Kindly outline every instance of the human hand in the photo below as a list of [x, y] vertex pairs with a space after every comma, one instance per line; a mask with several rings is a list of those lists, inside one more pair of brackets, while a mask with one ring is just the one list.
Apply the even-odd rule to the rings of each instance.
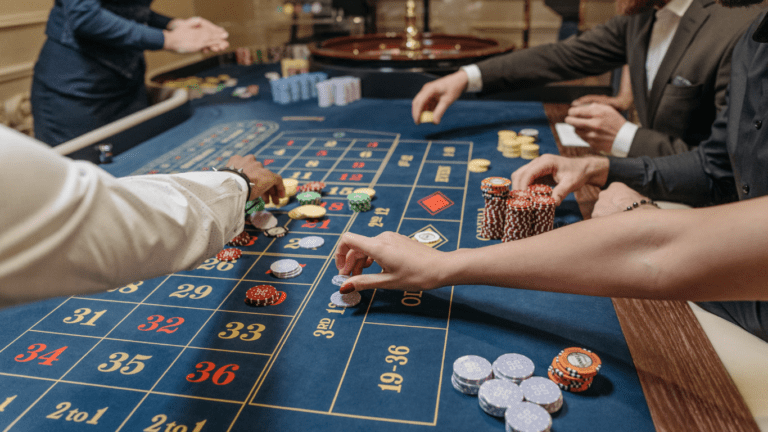
[[[340, 273], [354, 275], [345, 282], [340, 290], [341, 294], [370, 289], [392, 289], [410, 291], [421, 291], [440, 287], [439, 263], [444, 253], [419, 243], [412, 239], [392, 232], [386, 232], [371, 238], [347, 232], [343, 235], [335, 254], [336, 266]], [[370, 266], [374, 261], [382, 267], [382, 273], [362, 275], [362, 269]]]
[[594, 103], [587, 105], [572, 107], [568, 110], [568, 114], [565, 119], [565, 122], [574, 126], [576, 133], [590, 145], [593, 149], [604, 152], [610, 153], [612, 146], [617, 134], [626, 121], [616, 109], [607, 105]]
[[[600, 191], [599, 196], [592, 213], [592, 218], [602, 217], [625, 211], [630, 206], [634, 203], [649, 199], [622, 183], [618, 182], [613, 182], [604, 190]], [[657, 207], [650, 205], [637, 207], [644, 209], [657, 209]]]
[[608, 175], [609, 163], [608, 159], [604, 157], [592, 156], [580, 158], [570, 158], [548, 154], [545, 154], [516, 170], [511, 176], [514, 189], [525, 189], [537, 179], [550, 174], [556, 183], [552, 195], [558, 206], [568, 194], [588, 184], [600, 187], [605, 184]]
[[467, 87], [468, 83], [468, 75], [462, 70], [459, 71], [425, 84], [412, 101], [412, 116], [415, 124], [419, 124], [422, 111], [433, 111], [433, 123], [439, 124], [445, 112], [450, 105], [460, 97]]
[[633, 102], [632, 98], [615, 97], [603, 95], [586, 95], [572, 101], [571, 106], [582, 106], [592, 104], [592, 103], [608, 105], [620, 112], [625, 111], [631, 107]]
[[224, 29], [203, 18], [197, 17], [193, 17], [188, 19], [175, 19], [170, 22], [168, 26], [168, 30], [163, 31], [165, 38], [164, 49], [180, 53], [198, 52], [199, 51], [207, 52], [211, 51], [216, 52], [222, 51], [229, 47], [228, 39], [228, 32]]
[[258, 197], [262, 197], [267, 202], [272, 202], [277, 203], [281, 197], [285, 197], [285, 190], [281, 176], [278, 175], [263, 167], [261, 163], [256, 160], [254, 155], [241, 156], [237, 155], [231, 157], [227, 163], [227, 167], [238, 169], [242, 168], [244, 172], [252, 182], [250, 200], [254, 200]]

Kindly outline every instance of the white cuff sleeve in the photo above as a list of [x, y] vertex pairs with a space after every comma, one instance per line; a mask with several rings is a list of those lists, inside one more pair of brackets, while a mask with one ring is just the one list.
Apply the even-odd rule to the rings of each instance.
[[480, 70], [476, 64], [461, 66], [461, 69], [467, 73], [468, 77], [468, 84], [466, 92], [471, 93], [476, 93], [482, 91], [482, 78]]
[[611, 152], [612, 155], [618, 157], [627, 157], [629, 151], [635, 135], [639, 127], [631, 122], [627, 121], [620, 129], [616, 136], [612, 145]]

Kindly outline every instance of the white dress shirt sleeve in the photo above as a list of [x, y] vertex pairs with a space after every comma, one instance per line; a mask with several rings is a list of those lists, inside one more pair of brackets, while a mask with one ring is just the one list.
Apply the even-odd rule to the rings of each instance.
[[57, 296], [92, 293], [186, 269], [192, 269], [221, 250], [225, 243], [243, 230], [247, 186], [241, 177], [228, 173], [208, 172], [116, 178], [91, 163], [71, 160], [56, 154], [48, 147], [30, 138], [4, 127], [0, 127], [0, 204], [0, 306]]
[[466, 92], [471, 93], [476, 93], [482, 91], [482, 79], [481, 72], [478, 66], [474, 64], [462, 66], [460, 68], [466, 72], [468, 76], [468, 84]]
[[628, 120], [619, 130], [613, 142], [611, 150], [611, 155], [618, 157], [627, 157], [628, 154], [635, 135], [639, 127]]

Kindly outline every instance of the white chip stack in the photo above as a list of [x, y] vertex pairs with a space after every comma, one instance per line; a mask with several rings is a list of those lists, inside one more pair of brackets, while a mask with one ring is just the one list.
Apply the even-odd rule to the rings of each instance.
[[543, 377], [532, 377], [522, 382], [520, 386], [526, 400], [542, 407], [549, 413], [554, 413], [561, 409], [563, 402], [562, 392], [558, 386], [554, 382], [547, 378]]
[[538, 405], [528, 402], [519, 402], [508, 407], [505, 413], [505, 428], [507, 432], [549, 432], [552, 425], [552, 419], [549, 413], [543, 408]]
[[523, 355], [514, 353], [500, 355], [494, 362], [492, 367], [495, 378], [507, 379], [517, 384], [533, 376], [535, 366], [532, 360]]
[[453, 365], [453, 374], [451, 380], [455, 389], [465, 394], [472, 395], [477, 395], [482, 384], [487, 381], [493, 378], [493, 372], [491, 363], [487, 360], [479, 356], [471, 355], [467, 355], [456, 360]]
[[497, 379], [492, 379], [481, 384], [478, 394], [478, 401], [481, 409], [488, 414], [495, 417], [503, 417], [507, 408], [512, 405], [523, 401], [524, 396], [523, 392], [519, 386], [509, 380]]
[[337, 77], [324, 81], [318, 82], [316, 85], [319, 107], [327, 107], [334, 105], [343, 106], [360, 99], [362, 97], [361, 90], [361, 82], [360, 78], [348, 76]]
[[291, 259], [282, 259], [284, 260], [279, 260], [271, 264], [270, 269], [274, 276], [283, 279], [290, 278], [298, 276], [302, 272], [302, 268], [300, 264], [296, 261]]

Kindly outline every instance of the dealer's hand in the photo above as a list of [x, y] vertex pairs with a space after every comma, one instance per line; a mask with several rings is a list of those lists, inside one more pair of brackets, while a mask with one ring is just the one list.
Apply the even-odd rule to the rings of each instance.
[[272, 172], [264, 167], [253, 155], [241, 156], [235, 155], [230, 158], [226, 165], [235, 169], [242, 168], [244, 172], [252, 182], [250, 200], [262, 197], [266, 203], [270, 202], [277, 203], [281, 197], [285, 197], [285, 190], [281, 176]]
[[614, 108], [604, 104], [593, 103], [591, 104], [571, 107], [568, 111], [565, 122], [574, 126], [576, 133], [594, 149], [601, 152], [610, 153], [615, 138], [622, 126], [626, 123], [626, 119]]
[[229, 47], [228, 39], [228, 32], [224, 29], [203, 18], [198, 17], [194, 17], [185, 20], [175, 19], [170, 22], [167, 30], [163, 30], [165, 40], [163, 48], [177, 53], [204, 52], [219, 52], [224, 50]]
[[545, 154], [520, 168], [511, 175], [514, 189], [525, 189], [537, 179], [551, 175], [556, 184], [552, 195], [558, 206], [568, 194], [577, 190], [587, 184], [602, 187], [605, 183], [608, 175], [609, 161], [604, 157], [592, 156], [580, 158], [570, 158], [548, 154]]
[[[592, 218], [602, 217], [625, 211], [631, 205], [642, 200], [650, 200], [648, 198], [635, 191], [624, 184], [617, 182], [612, 182], [607, 189], [601, 191], [592, 213]], [[637, 208], [643, 210], [650, 209], [654, 210], [658, 207], [651, 205], [644, 205]]]
[[433, 123], [439, 124], [448, 107], [459, 98], [466, 89], [468, 84], [468, 76], [462, 69], [456, 72], [426, 84], [422, 88], [412, 101], [412, 116], [415, 124], [419, 124], [421, 115], [423, 111], [433, 111]]
[[[444, 253], [419, 243], [410, 238], [391, 232], [385, 232], [372, 238], [347, 232], [342, 236], [335, 255], [337, 268], [340, 274], [353, 274], [340, 289], [341, 294], [370, 289], [393, 289], [409, 291], [419, 291], [433, 289], [440, 286], [439, 262]], [[361, 275], [362, 269], [370, 266], [375, 261], [383, 269], [382, 273]]]

